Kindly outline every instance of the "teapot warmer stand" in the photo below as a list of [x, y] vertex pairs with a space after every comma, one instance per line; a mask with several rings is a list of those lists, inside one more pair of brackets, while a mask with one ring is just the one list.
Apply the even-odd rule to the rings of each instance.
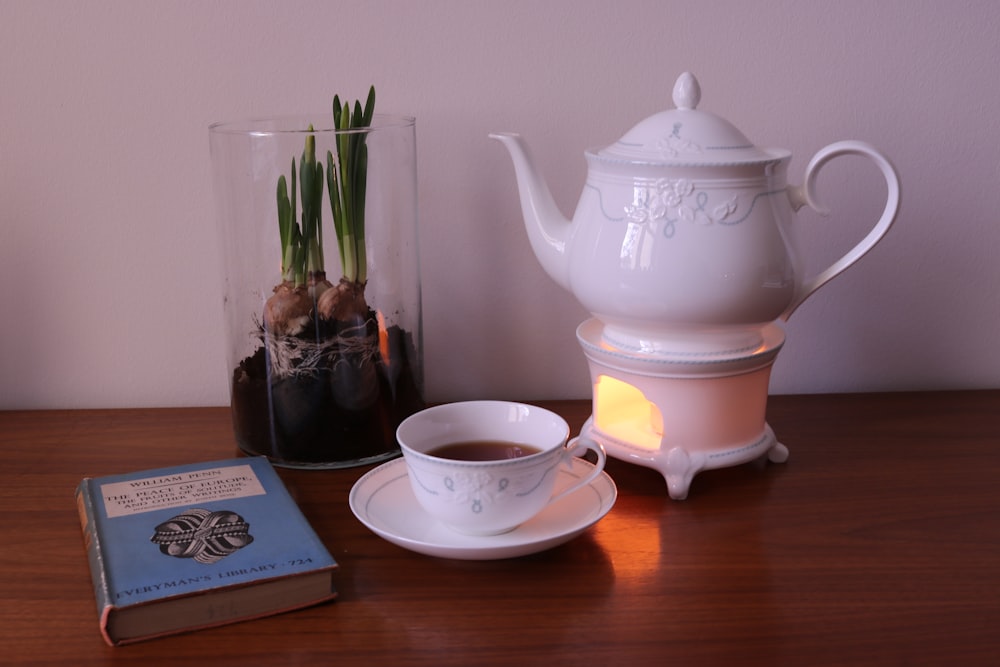
[[751, 349], [716, 351], [693, 351], [664, 355], [622, 350], [602, 338], [603, 323], [591, 318], [580, 325], [576, 333], [589, 365], [593, 389], [593, 412], [584, 425], [579, 436], [600, 442], [611, 457], [657, 470], [664, 476], [671, 499], [686, 499], [693, 476], [704, 470], [733, 466], [753, 461], [781, 463], [787, 461], [788, 451], [764, 420], [771, 367], [784, 341], [784, 331], [773, 323], [761, 328], [761, 343]]

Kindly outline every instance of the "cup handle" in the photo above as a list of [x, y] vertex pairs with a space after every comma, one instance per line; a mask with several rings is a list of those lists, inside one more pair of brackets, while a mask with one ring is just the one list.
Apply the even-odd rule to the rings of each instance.
[[589, 474], [583, 477], [567, 488], [553, 495], [547, 502], [551, 503], [570, 494], [589, 483], [602, 473], [606, 463], [606, 453], [603, 446], [597, 441], [579, 436], [569, 441], [564, 451], [564, 460], [570, 460], [574, 457], [583, 455], [583, 451], [579, 451], [581, 447], [592, 451], [596, 453], [598, 460]]
[[791, 303], [780, 318], [786, 321], [802, 302], [818, 289], [863, 257], [887, 232], [896, 219], [900, 201], [900, 184], [895, 168], [889, 160], [868, 143], [849, 140], [830, 144], [815, 154], [806, 169], [803, 186], [789, 188], [789, 199], [796, 212], [805, 204], [822, 215], [828, 215], [828, 210], [819, 204], [815, 190], [817, 176], [821, 168], [834, 157], [851, 154], [865, 156], [872, 160], [883, 174], [888, 188], [886, 204], [880, 218], [866, 237], [836, 262], [810, 280], [801, 285]]

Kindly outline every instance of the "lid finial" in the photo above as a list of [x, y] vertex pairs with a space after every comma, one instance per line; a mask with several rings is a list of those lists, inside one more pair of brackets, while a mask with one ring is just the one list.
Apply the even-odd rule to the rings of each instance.
[[636, 124], [615, 143], [597, 152], [597, 157], [606, 158], [614, 165], [629, 164], [680, 167], [755, 165], [774, 162], [791, 155], [785, 150], [758, 148], [730, 122], [712, 112], [695, 109], [701, 98], [701, 88], [693, 73], [685, 72], [676, 79], [673, 89], [673, 98], [676, 108], [657, 112]]
[[697, 80], [693, 74], [689, 72], [684, 72], [678, 78], [673, 89], [673, 100], [676, 108], [690, 110], [695, 109], [700, 100], [701, 94], [700, 86]]

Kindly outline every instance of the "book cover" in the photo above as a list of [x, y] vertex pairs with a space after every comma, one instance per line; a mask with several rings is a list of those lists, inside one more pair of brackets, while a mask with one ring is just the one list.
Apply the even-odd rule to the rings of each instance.
[[336, 597], [331, 574], [338, 566], [302, 514], [266, 457], [250, 457], [187, 465], [81, 480], [76, 497], [98, 610], [101, 634], [109, 644], [115, 645], [274, 614], [315, 604]]

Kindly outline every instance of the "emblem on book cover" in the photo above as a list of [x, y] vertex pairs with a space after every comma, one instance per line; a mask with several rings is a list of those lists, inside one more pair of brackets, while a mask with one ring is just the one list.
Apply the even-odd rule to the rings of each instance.
[[204, 564], [211, 564], [252, 543], [254, 538], [249, 533], [250, 526], [240, 515], [230, 511], [210, 511], [194, 507], [156, 526], [151, 542], [159, 545], [161, 553], [178, 558], [192, 558], [197, 562]]

